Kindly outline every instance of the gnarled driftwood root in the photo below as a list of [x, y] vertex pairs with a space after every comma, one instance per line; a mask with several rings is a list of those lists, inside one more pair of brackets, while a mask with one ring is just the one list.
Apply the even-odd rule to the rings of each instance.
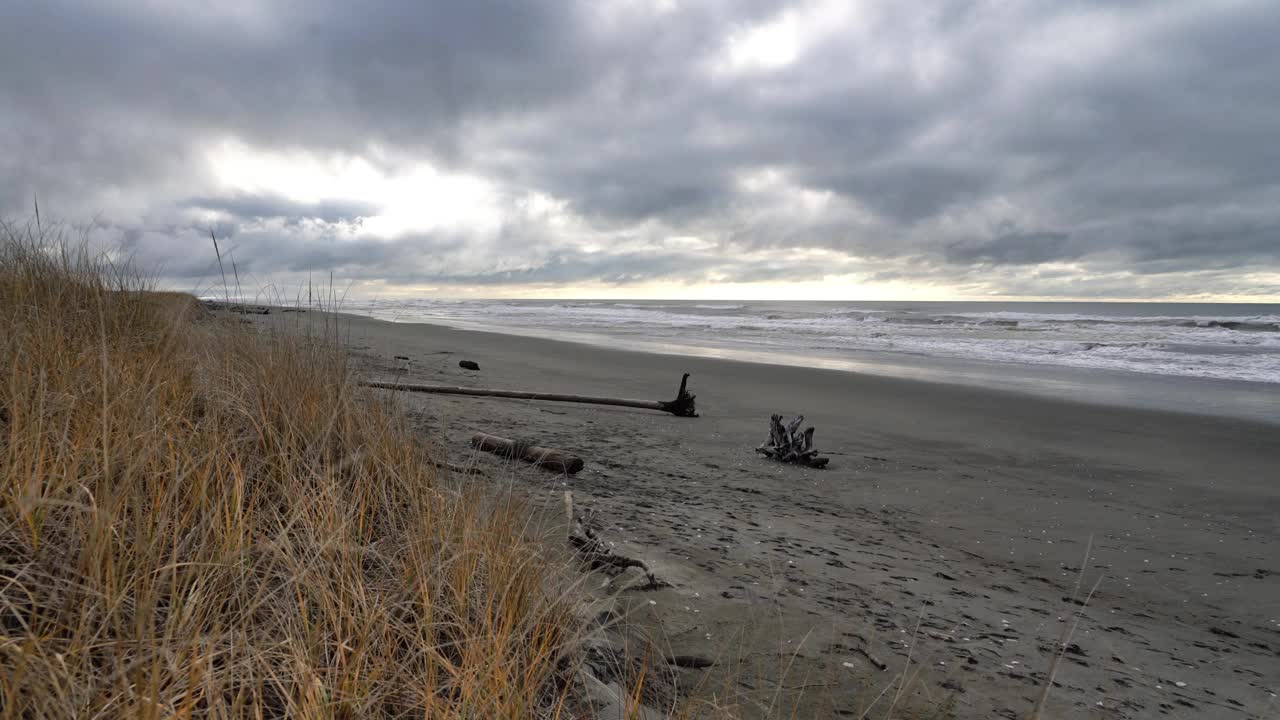
[[798, 416], [784, 427], [781, 414], [772, 414], [770, 424], [770, 438], [755, 450], [758, 452], [781, 462], [805, 465], [814, 468], [825, 468], [830, 458], [818, 457], [818, 451], [813, 446], [814, 427], [810, 427], [801, 432], [796, 432], [804, 419], [803, 415]]

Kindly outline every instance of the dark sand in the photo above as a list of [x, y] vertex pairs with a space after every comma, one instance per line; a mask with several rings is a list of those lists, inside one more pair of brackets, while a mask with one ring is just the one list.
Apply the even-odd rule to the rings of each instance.
[[[914, 691], [899, 706], [951, 702], [958, 717], [1027, 717], [1043, 685], [1063, 625], [1079, 620], [1058, 670], [1046, 717], [1274, 718], [1280, 708], [1280, 426], [1053, 401], [985, 390], [832, 371], [619, 351], [563, 342], [344, 317], [349, 344], [364, 356], [366, 376], [384, 379], [659, 399], [672, 397], [681, 372], [690, 372], [702, 418], [685, 419], [625, 408], [400, 393], [423, 428], [444, 433], [454, 462], [473, 461], [466, 439], [477, 429], [573, 450], [587, 459], [585, 471], [568, 479], [526, 467], [511, 471], [487, 456], [474, 459], [524, 483], [554, 506], [564, 488], [598, 512], [620, 552], [647, 560], [675, 588], [619, 595], [634, 622], [658, 631], [675, 654], [746, 658], [741, 666], [681, 671], [743, 704], [795, 709], [794, 717], [860, 716], [885, 718], [909, 655]], [[772, 413], [804, 414], [832, 465], [821, 471], [778, 465], [755, 454]], [[479, 373], [458, 368], [461, 358], [479, 362]], [[1099, 583], [1084, 609], [1070, 598], [1085, 595]], [[1093, 539], [1081, 586], [1080, 567]]]

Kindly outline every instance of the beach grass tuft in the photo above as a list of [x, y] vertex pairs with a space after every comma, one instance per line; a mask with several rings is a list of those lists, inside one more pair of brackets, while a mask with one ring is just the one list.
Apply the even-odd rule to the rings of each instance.
[[513, 494], [466, 487], [438, 476], [435, 460], [393, 405], [353, 384], [345, 356], [329, 337], [260, 331], [207, 311], [191, 295], [153, 292], [144, 276], [87, 249], [47, 240], [48, 229], [4, 226], [0, 228], [0, 683], [0, 717], [453, 717], [486, 718], [560, 717], [569, 714], [572, 654], [581, 630], [563, 564], [530, 529], [528, 509]]

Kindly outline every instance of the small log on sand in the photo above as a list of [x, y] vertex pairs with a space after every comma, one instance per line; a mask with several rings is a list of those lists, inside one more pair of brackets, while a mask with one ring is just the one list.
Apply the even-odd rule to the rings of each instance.
[[796, 432], [804, 419], [802, 415], [795, 418], [785, 427], [782, 423], [782, 415], [775, 414], [771, 416], [769, 440], [757, 448], [756, 451], [781, 462], [799, 464], [814, 468], [824, 468], [828, 463], [830, 458], [818, 457], [818, 452], [813, 446], [814, 427], [809, 427], [801, 433]]
[[525, 442], [477, 432], [472, 437], [470, 442], [472, 447], [504, 457], [523, 460], [545, 469], [561, 473], [572, 474], [579, 472], [584, 466], [583, 460], [561, 450], [541, 447]]
[[437, 385], [413, 384], [375, 381], [361, 382], [362, 386], [400, 391], [538, 400], [609, 405], [659, 410], [681, 417], [696, 417], [695, 396], [687, 391], [687, 381], [690, 374], [684, 373], [675, 399], [668, 401], [656, 401], [550, 393]]

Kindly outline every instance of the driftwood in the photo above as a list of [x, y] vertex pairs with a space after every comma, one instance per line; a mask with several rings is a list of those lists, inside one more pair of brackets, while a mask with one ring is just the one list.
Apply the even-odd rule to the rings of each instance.
[[650, 590], [670, 586], [670, 584], [658, 579], [645, 562], [617, 554], [601, 540], [591, 522], [592, 518], [585, 518], [574, 512], [574, 503], [571, 491], [564, 491], [564, 501], [566, 514], [569, 525], [568, 542], [573, 547], [578, 558], [593, 570], [600, 570], [614, 576], [619, 575], [629, 568], [637, 568], [644, 572], [648, 582], [638, 589]]
[[475, 475], [482, 474], [483, 470], [477, 467], [467, 466], [463, 466], [451, 463], [435, 461], [434, 466], [440, 469], [448, 471], [455, 474], [464, 475]]
[[585, 466], [582, 459], [560, 450], [541, 447], [524, 442], [478, 432], [470, 438], [472, 447], [504, 457], [523, 460], [548, 470], [570, 474], [578, 473]]
[[468, 360], [462, 360], [458, 363], [461, 368], [476, 371], [480, 369], [478, 364], [474, 361]]
[[796, 433], [804, 419], [802, 415], [795, 418], [787, 425], [783, 427], [781, 414], [774, 414], [771, 418], [769, 439], [755, 450], [760, 453], [782, 462], [800, 464], [815, 468], [824, 468], [828, 463], [830, 458], [818, 457], [818, 450], [813, 448], [814, 427], [809, 427], [801, 433]]
[[247, 314], [266, 315], [270, 314], [271, 308], [267, 306], [255, 305], [247, 305], [239, 303], [230, 303], [222, 301], [210, 300], [204, 300], [200, 302], [209, 310], [214, 311], [225, 311], [242, 314]]
[[360, 384], [367, 387], [413, 392], [539, 400], [608, 405], [659, 410], [681, 417], [697, 417], [694, 400], [696, 396], [686, 390], [689, 373], [684, 373], [676, 397], [670, 401], [654, 401], [564, 394], [448, 386], [369, 381]]

